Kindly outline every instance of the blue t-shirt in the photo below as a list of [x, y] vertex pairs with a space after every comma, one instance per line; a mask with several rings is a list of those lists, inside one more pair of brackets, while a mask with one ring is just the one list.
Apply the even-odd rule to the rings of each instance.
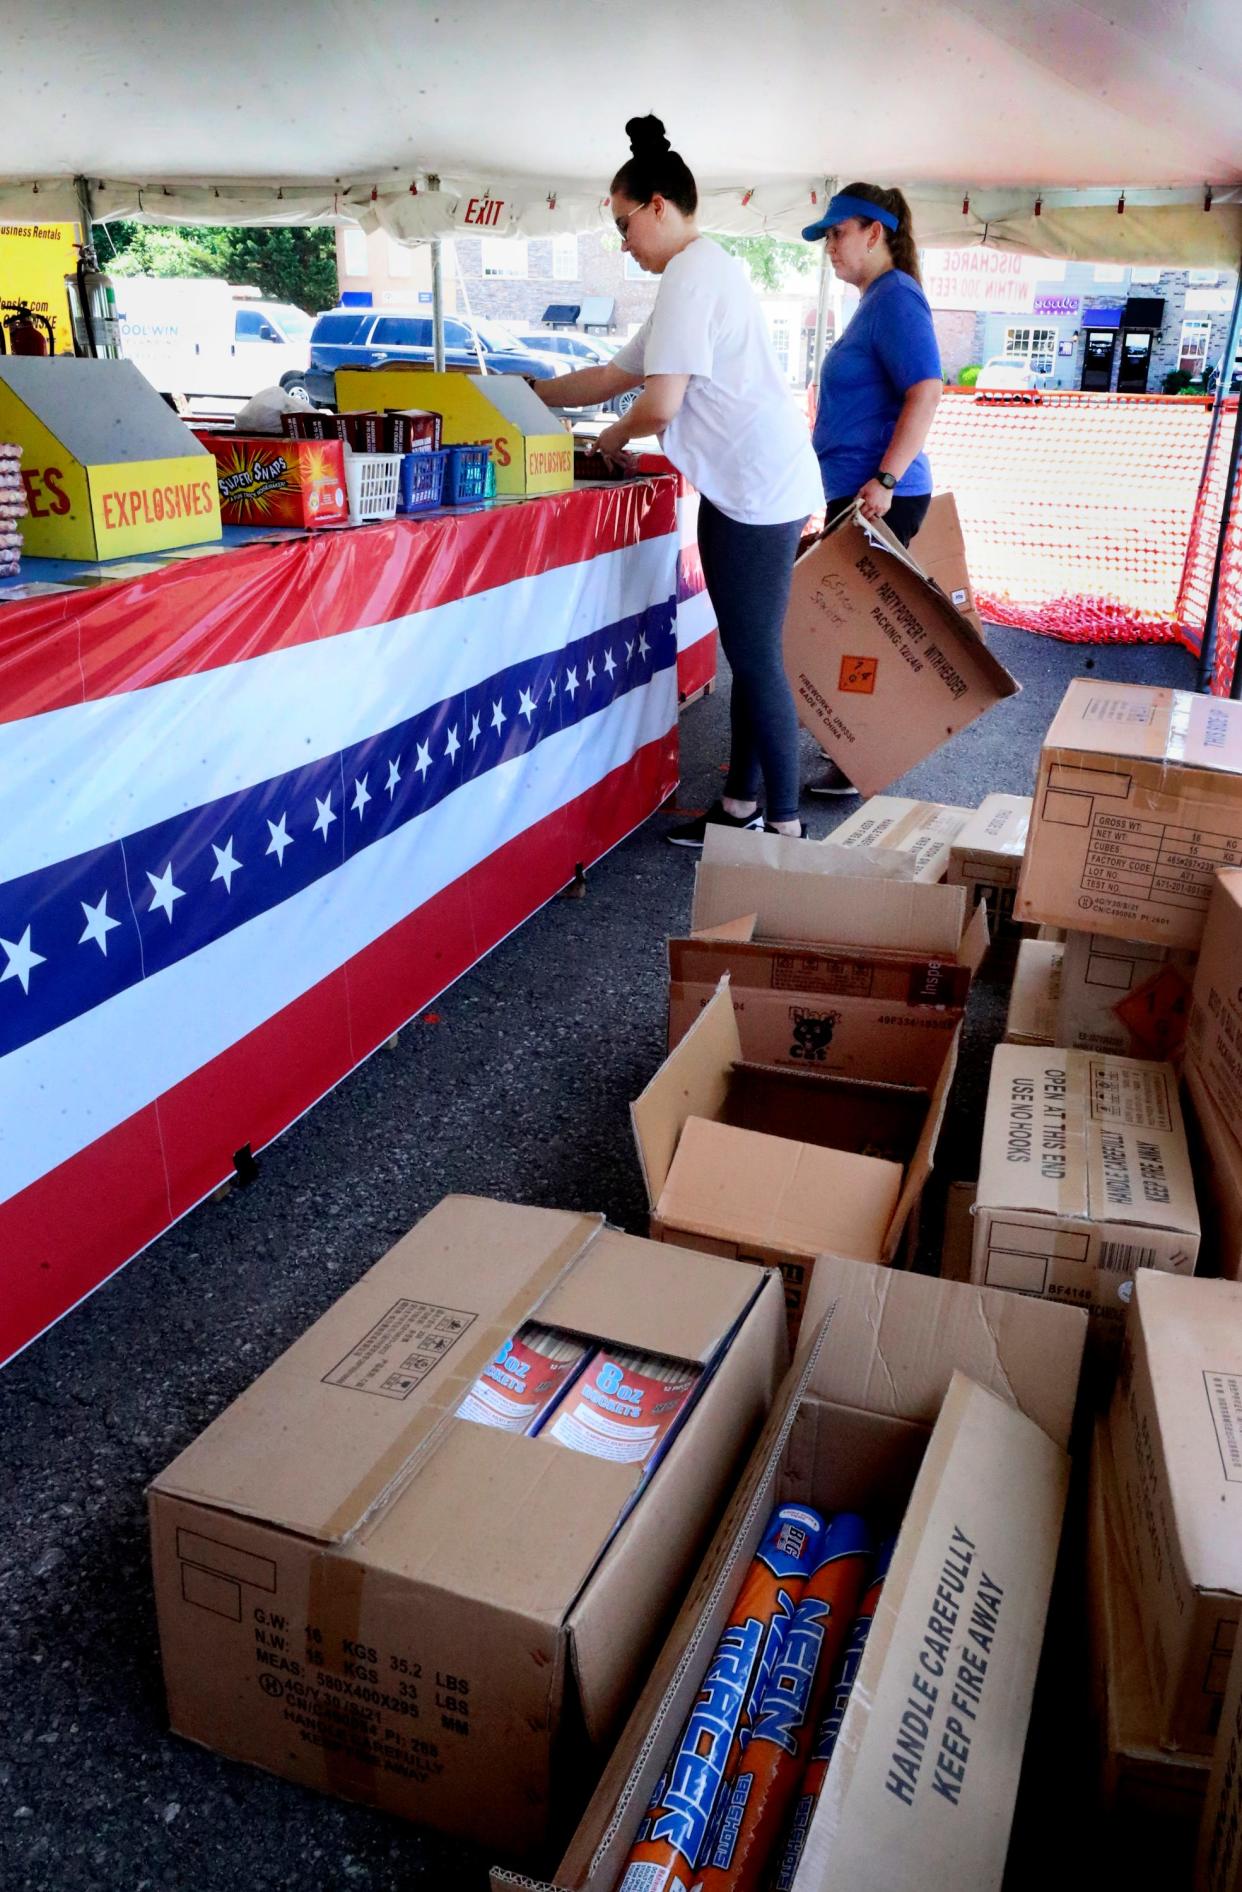
[[[869, 285], [844, 333], [824, 358], [813, 444], [820, 462], [826, 499], [852, 496], [876, 473], [890, 442], [907, 391], [919, 381], [942, 378], [941, 361], [928, 301], [920, 285], [906, 273], [892, 267]], [[918, 455], [894, 489], [898, 495], [923, 495], [932, 492], [931, 468], [925, 454]]]

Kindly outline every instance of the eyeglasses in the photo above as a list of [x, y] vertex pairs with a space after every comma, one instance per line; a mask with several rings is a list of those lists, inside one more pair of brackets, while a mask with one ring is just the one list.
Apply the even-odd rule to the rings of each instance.
[[629, 226], [634, 216], [638, 214], [640, 210], [649, 207], [650, 199], [648, 202], [638, 206], [631, 212], [614, 219], [615, 226], [618, 233], [623, 241], [627, 239]]

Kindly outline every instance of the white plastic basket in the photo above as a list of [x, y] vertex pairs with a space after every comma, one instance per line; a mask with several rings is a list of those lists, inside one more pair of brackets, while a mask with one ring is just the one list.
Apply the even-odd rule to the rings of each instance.
[[360, 453], [347, 451], [344, 457], [347, 489], [351, 516], [356, 521], [390, 520], [396, 516], [400, 487], [400, 469], [403, 455], [395, 453]]

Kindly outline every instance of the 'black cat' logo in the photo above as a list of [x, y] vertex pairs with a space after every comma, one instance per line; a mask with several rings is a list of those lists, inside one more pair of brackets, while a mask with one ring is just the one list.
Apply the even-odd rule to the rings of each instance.
[[826, 1061], [828, 1049], [831, 1044], [839, 1014], [833, 1013], [821, 1014], [803, 1012], [793, 1014], [793, 1041], [790, 1047], [790, 1057], [798, 1061], [821, 1062]]

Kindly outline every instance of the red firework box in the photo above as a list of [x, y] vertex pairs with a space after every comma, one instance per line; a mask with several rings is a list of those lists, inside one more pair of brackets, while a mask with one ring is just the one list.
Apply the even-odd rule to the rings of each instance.
[[231, 525], [309, 527], [346, 524], [350, 518], [344, 468], [344, 445], [338, 440], [298, 440], [273, 436], [207, 435], [201, 437], [216, 461], [222, 521]]
[[702, 1371], [698, 1365], [624, 1348], [601, 1346], [593, 1354], [546, 1424], [545, 1435], [559, 1444], [615, 1463], [652, 1466], [693, 1399]]

